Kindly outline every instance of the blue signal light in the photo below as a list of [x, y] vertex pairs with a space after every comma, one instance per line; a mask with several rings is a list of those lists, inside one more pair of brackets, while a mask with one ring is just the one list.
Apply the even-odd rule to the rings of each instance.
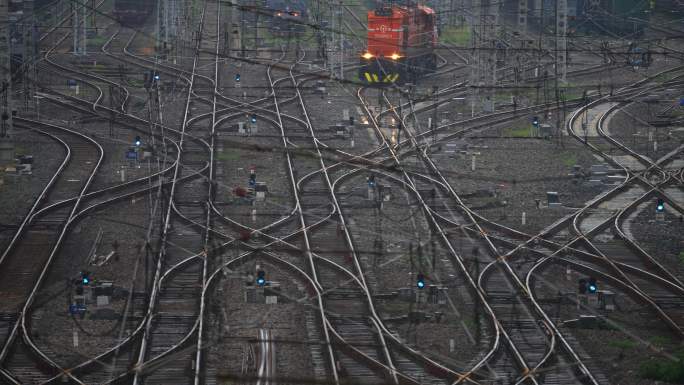
[[597, 292], [598, 288], [596, 280], [597, 279], [593, 277], [589, 277], [588, 280], [587, 288], [587, 292], [590, 294], [594, 294]]
[[265, 277], [265, 271], [261, 270], [260, 269], [257, 273], [257, 277], [256, 282], [258, 286], [264, 286], [266, 282]]
[[417, 288], [422, 289], [425, 287], [425, 279], [423, 274], [418, 274], [417, 277], [416, 284]]
[[81, 284], [84, 285], [88, 285], [91, 281], [89, 276], [89, 272], [85, 271], [82, 271], [81, 274]]
[[251, 123], [255, 124], [257, 121], [257, 117], [254, 113], [251, 117], [250, 122], [251, 120]]

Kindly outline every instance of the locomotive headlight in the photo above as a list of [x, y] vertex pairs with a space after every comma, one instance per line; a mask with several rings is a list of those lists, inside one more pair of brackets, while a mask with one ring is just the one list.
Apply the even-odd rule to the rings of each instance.
[[276, 15], [277, 17], [281, 17], [282, 15], [282, 13], [281, 12], [277, 12]]
[[373, 54], [369, 53], [371, 52], [367, 52], [362, 55], [362, 56], [364, 59], [369, 60], [373, 58]]
[[389, 57], [393, 60], [397, 60], [402, 57], [398, 54], [396, 53], [394, 53]]

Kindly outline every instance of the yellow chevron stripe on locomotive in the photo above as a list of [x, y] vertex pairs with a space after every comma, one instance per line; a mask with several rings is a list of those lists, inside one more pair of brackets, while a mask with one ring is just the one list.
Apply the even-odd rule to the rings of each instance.
[[399, 78], [399, 73], [381, 74], [376, 73], [372, 72], [364, 72], [364, 76], [363, 80], [370, 84], [387, 83], [395, 83]]

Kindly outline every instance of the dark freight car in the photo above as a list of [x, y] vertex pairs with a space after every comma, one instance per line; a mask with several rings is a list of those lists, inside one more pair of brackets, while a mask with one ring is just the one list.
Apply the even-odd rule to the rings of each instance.
[[303, 32], [305, 29], [305, 25], [308, 20], [308, 12], [305, 0], [267, 0], [265, 6], [269, 18], [269, 28], [271, 32], [276, 34], [294, 32]]
[[127, 26], [139, 26], [143, 25], [155, 8], [156, 0], [115, 0], [114, 5], [114, 15], [121, 24]]

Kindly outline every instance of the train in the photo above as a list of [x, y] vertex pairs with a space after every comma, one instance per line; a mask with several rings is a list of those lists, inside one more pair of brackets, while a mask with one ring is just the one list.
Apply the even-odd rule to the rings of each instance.
[[414, 83], [421, 77], [436, 70], [436, 61], [435, 47], [437, 43], [437, 16], [432, 8], [409, 1], [401, 3], [397, 2], [382, 3], [368, 13], [367, 48], [360, 56], [359, 79], [363, 84], [375, 86], [388, 86], [394, 84]]
[[277, 35], [290, 33], [294, 32], [299, 33], [304, 32], [306, 24], [308, 21], [308, 12], [305, 0], [267, 0], [265, 6], [269, 19], [268, 23], [270, 32]]
[[[572, 36], [583, 35], [598, 35], [628, 37], [637, 37], [642, 34], [647, 25], [652, 7], [651, 1], [647, 0], [567, 0], [568, 34]], [[556, 23], [557, 0], [527, 0], [527, 18], [530, 25], [536, 28], [542, 27], [546, 30], [554, 30]], [[513, 20], [519, 13], [519, 0], [506, 0], [503, 4], [503, 13]]]
[[121, 25], [132, 27], [140, 27], [145, 23], [155, 8], [156, 4], [156, 0], [114, 0], [114, 10], [113, 12], [115, 17]]

